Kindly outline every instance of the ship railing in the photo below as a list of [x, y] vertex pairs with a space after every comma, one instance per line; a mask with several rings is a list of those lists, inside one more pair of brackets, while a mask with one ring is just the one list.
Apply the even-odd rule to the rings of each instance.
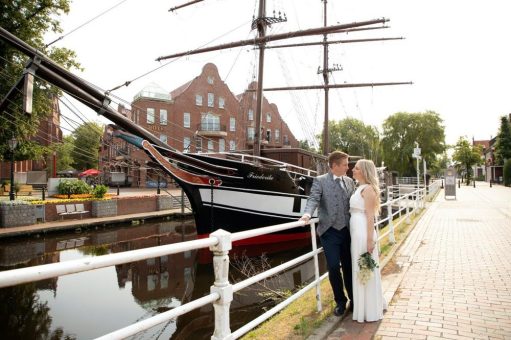
[[[122, 264], [204, 248], [209, 248], [213, 252], [214, 282], [209, 294], [168, 311], [140, 321], [100, 337], [99, 339], [122, 339], [136, 334], [208, 304], [213, 304], [215, 317], [215, 327], [212, 339], [236, 339], [271, 317], [311, 289], [316, 288], [316, 307], [319, 313], [322, 309], [320, 283], [329, 273], [320, 276], [318, 256], [323, 250], [317, 247], [315, 225], [319, 219], [313, 218], [308, 223], [297, 221], [235, 233], [230, 233], [221, 229], [214, 232], [207, 238], [107, 255], [24, 268], [0, 272], [0, 288], [30, 282]], [[229, 283], [229, 255], [233, 242], [299, 227], [310, 228], [312, 251], [292, 260], [234, 284]], [[314, 280], [285, 300], [233, 332], [230, 329], [230, 304], [233, 299], [233, 294], [255, 283], [279, 273], [313, 258], [314, 272]], [[403, 222], [410, 223], [410, 215], [419, 213], [425, 206], [426, 200], [437, 193], [440, 187], [440, 181], [435, 181], [428, 187], [424, 187], [396, 198], [391, 197], [382, 205], [382, 209], [388, 209], [387, 217], [374, 223], [379, 232], [384, 222], [389, 225], [388, 231], [378, 236], [378, 248], [383, 239], [388, 236], [390, 243], [395, 242], [394, 230]], [[400, 207], [395, 213], [391, 208], [396, 206]], [[406, 218], [400, 218], [406, 211]]]
[[244, 163], [256, 164], [279, 168], [285, 170], [296, 173], [302, 175], [313, 176], [317, 176], [317, 171], [305, 168], [291, 164], [269, 158], [240, 153], [226, 152], [220, 152], [219, 154], [225, 155], [225, 157], [231, 160], [235, 160]]

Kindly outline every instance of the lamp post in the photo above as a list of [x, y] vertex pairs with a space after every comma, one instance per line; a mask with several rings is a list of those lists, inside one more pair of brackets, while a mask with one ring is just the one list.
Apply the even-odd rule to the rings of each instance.
[[419, 190], [420, 186], [420, 181], [419, 177], [420, 175], [419, 162], [421, 158], [421, 150], [419, 147], [419, 146], [418, 142], [415, 142], [416, 148], [414, 148], [414, 152], [412, 156], [414, 158], [416, 158], [417, 164], [417, 190]]
[[9, 147], [11, 151], [11, 164], [10, 183], [10, 187], [9, 198], [12, 202], [15, 198], [14, 183], [14, 151], [17, 146], [18, 142], [14, 137], [8, 141]]

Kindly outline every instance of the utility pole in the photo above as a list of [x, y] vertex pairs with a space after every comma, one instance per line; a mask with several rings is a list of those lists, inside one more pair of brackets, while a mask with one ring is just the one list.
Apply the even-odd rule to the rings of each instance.
[[421, 150], [419, 147], [419, 146], [418, 142], [415, 142], [416, 148], [414, 148], [414, 152], [412, 155], [413, 158], [416, 158], [417, 166], [417, 191], [420, 187], [420, 173], [419, 162], [422, 157], [421, 156]]

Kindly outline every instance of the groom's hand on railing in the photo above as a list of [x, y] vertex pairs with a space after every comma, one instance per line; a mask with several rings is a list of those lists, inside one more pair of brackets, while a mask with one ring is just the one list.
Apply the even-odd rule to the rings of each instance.
[[311, 217], [309, 214], [304, 214], [299, 220], [299, 221], [303, 221], [305, 222], [304, 226], [308, 225]]

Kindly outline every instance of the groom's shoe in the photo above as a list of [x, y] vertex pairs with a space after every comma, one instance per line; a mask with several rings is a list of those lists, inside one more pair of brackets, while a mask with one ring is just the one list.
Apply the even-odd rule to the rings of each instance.
[[346, 307], [343, 305], [337, 305], [334, 309], [334, 315], [338, 317], [343, 317], [346, 311]]

